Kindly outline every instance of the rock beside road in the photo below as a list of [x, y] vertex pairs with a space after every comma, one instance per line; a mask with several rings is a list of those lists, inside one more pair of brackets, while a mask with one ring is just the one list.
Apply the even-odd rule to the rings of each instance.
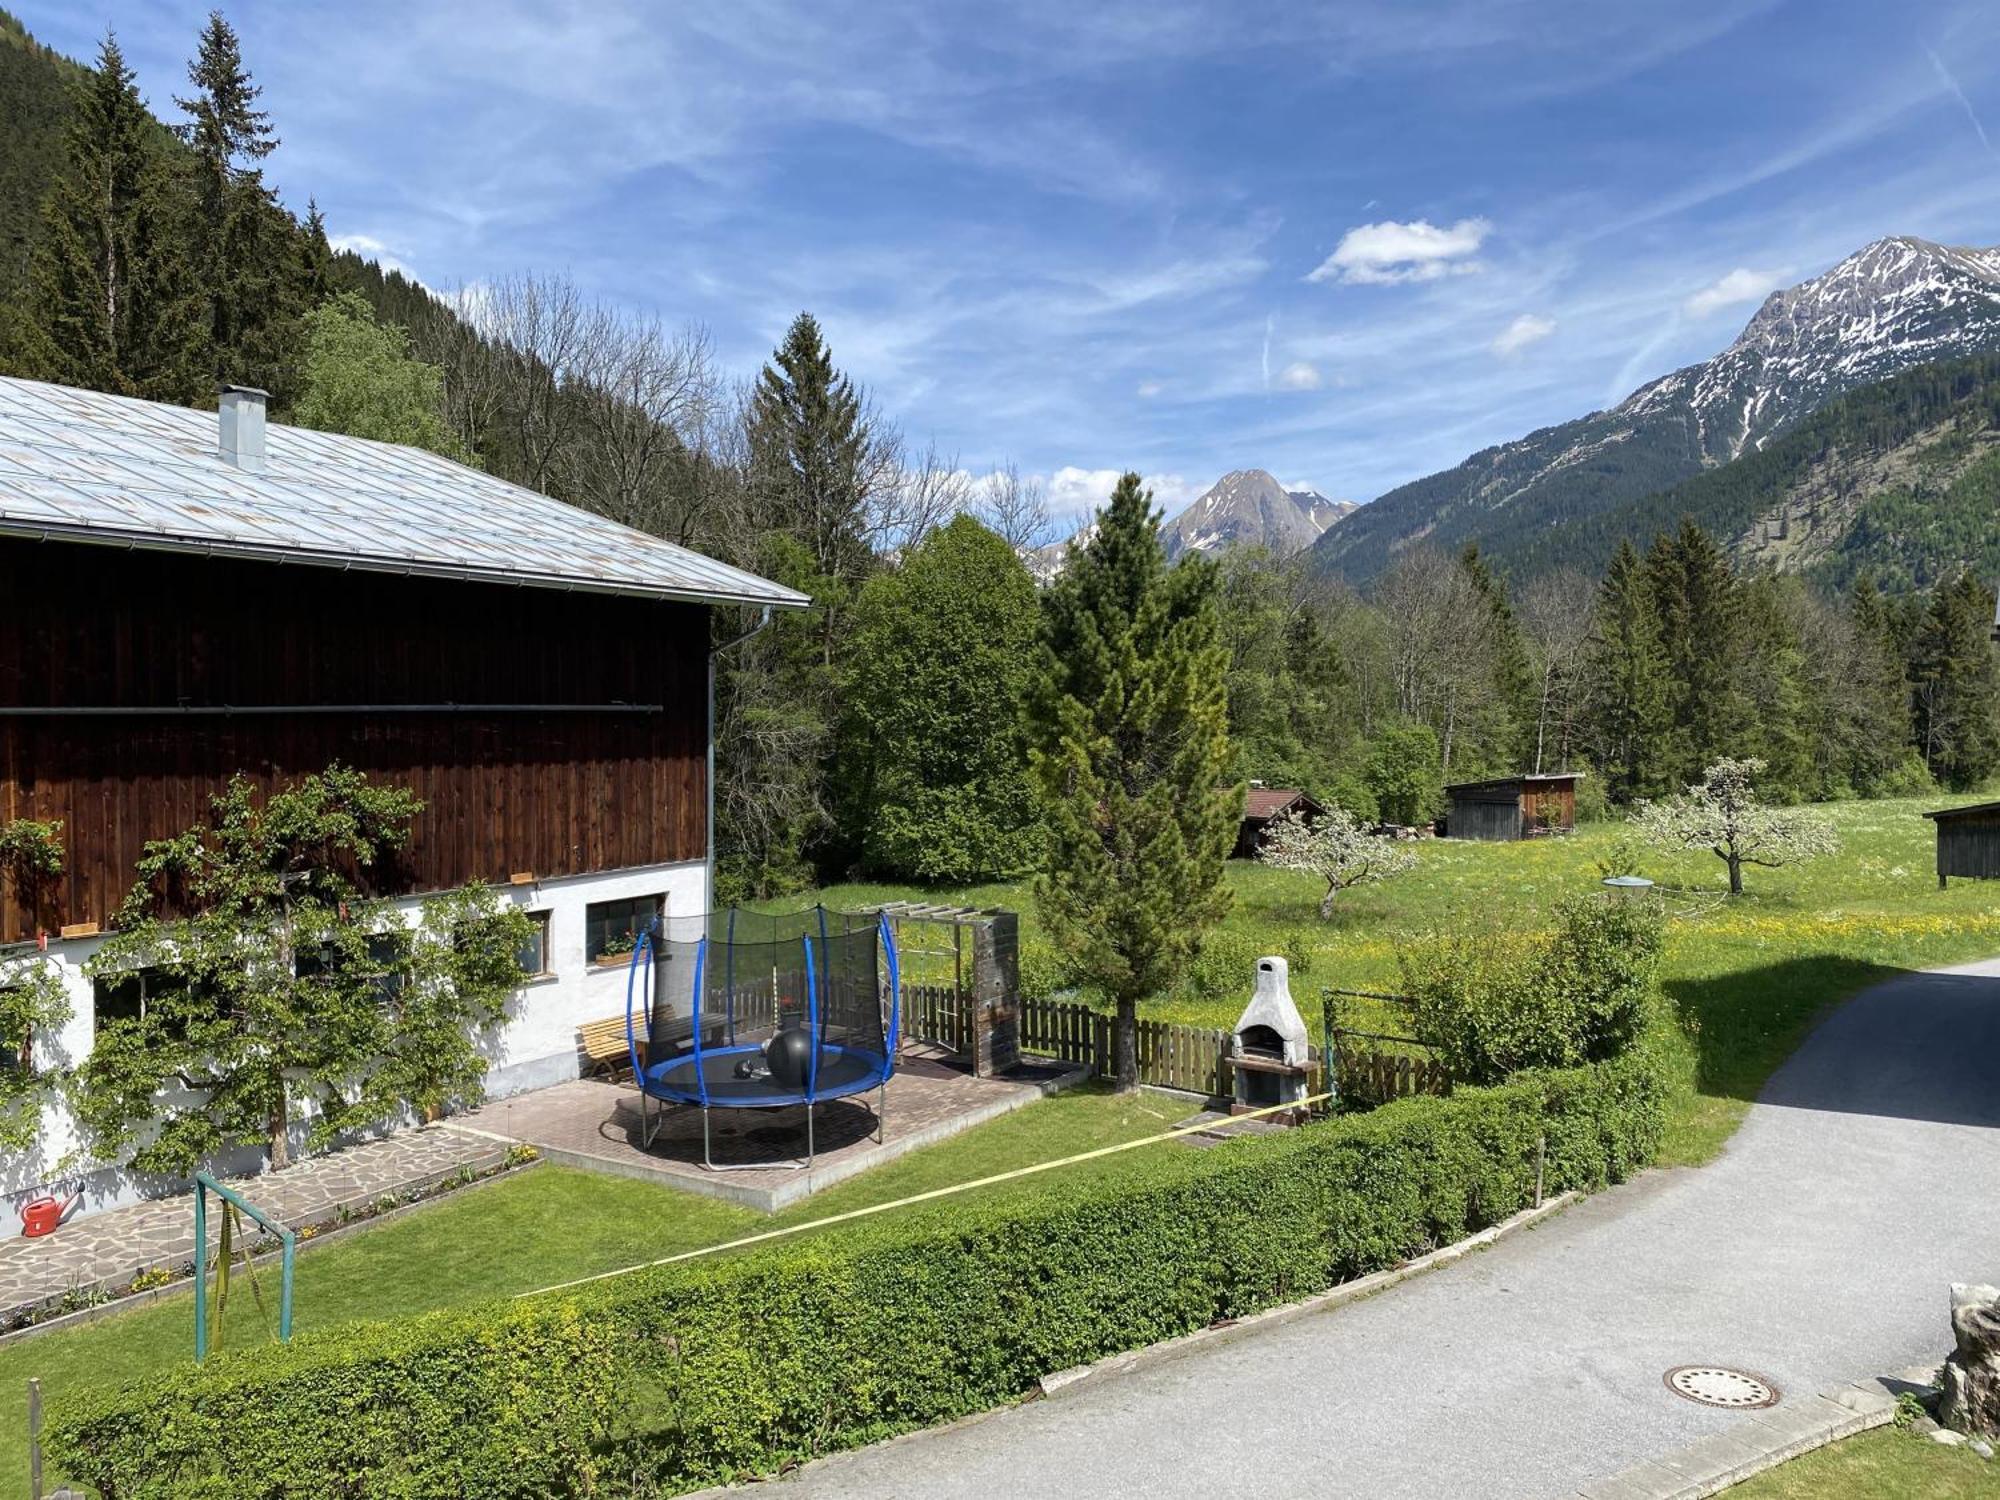
[[1951, 1288], [1951, 1318], [1956, 1347], [1945, 1363], [1939, 1419], [1946, 1427], [1971, 1436], [2000, 1437], [2000, 1287], [1957, 1284]]

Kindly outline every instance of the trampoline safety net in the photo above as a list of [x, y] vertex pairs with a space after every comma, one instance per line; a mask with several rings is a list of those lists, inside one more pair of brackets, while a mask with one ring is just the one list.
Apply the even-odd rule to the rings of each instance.
[[634, 959], [635, 972], [650, 960], [650, 983], [636, 986], [627, 1010], [634, 1040], [645, 1039], [644, 1068], [635, 1068], [650, 1095], [713, 1107], [759, 1107], [812, 1102], [875, 1088], [892, 1072], [896, 1017], [893, 942], [876, 913], [844, 913], [816, 907], [803, 912], [777, 915], [729, 910], [704, 918], [665, 919]]

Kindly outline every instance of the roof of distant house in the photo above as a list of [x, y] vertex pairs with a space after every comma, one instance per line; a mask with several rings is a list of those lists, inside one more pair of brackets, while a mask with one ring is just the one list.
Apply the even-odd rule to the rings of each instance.
[[1925, 812], [1923, 816], [1930, 819], [1947, 819], [1961, 815], [1993, 813], [2000, 810], [2000, 800], [1980, 803]]
[[1583, 773], [1562, 772], [1558, 773], [1523, 773], [1474, 781], [1447, 784], [1443, 789], [1447, 792], [1458, 790], [1473, 790], [1505, 786], [1531, 782], [1573, 782], [1582, 778]]
[[69, 541], [709, 603], [804, 607], [807, 595], [424, 450], [273, 423], [266, 425], [264, 468], [252, 473], [219, 455], [217, 413], [0, 376], [0, 535]]
[[1244, 815], [1247, 819], [1266, 820], [1279, 815], [1301, 802], [1308, 804], [1315, 810], [1319, 808], [1318, 802], [1302, 790], [1253, 787], [1247, 793]]

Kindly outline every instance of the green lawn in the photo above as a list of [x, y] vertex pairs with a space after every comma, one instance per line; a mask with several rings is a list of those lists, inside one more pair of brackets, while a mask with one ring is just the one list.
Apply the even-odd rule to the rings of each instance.
[[[1968, 797], [1835, 804], [1825, 809], [1843, 838], [1839, 855], [1790, 869], [1746, 871], [1747, 895], [1726, 899], [1722, 863], [1708, 854], [1652, 855], [1642, 870], [1658, 882], [1672, 914], [1665, 982], [1688, 1024], [1694, 1059], [1692, 1087], [1683, 1095], [1663, 1158], [1664, 1164], [1694, 1164], [1710, 1159], [1735, 1128], [1764, 1081], [1832, 1002], [1894, 972], [2000, 954], [2000, 890], [1966, 880], [1940, 892], [1934, 875], [1933, 826], [1920, 813]], [[1595, 889], [1603, 860], [1623, 825], [1599, 823], [1563, 838], [1511, 844], [1426, 841], [1414, 873], [1344, 894], [1331, 922], [1317, 920], [1318, 884], [1309, 877], [1238, 862], [1229, 867], [1236, 905], [1223, 930], [1243, 953], [1299, 951], [1310, 956], [1307, 974], [1294, 962], [1293, 995], [1315, 1021], [1319, 988], [1398, 989], [1398, 953], [1414, 938], [1437, 930], [1495, 930], [1531, 925], [1563, 894]], [[1030, 893], [1019, 882], [943, 891], [863, 884], [840, 885], [818, 894], [831, 905], [852, 906], [915, 896], [1012, 907], [1024, 913], [1024, 949], [1041, 946]], [[1247, 961], [1147, 1007], [1151, 1016], [1214, 1026], [1231, 1025], [1248, 995]]]
[[1799, 1457], [1727, 1491], [1730, 1500], [1893, 1500], [1987, 1500], [2000, 1495], [2000, 1460], [1982, 1460], [1963, 1448], [1945, 1448], [1913, 1433], [1887, 1428], [1860, 1435]]
[[[639, 1181], [547, 1166], [463, 1193], [421, 1212], [301, 1254], [295, 1275], [296, 1329], [302, 1331], [358, 1320], [395, 1318], [542, 1286], [872, 1204], [1163, 1131], [1190, 1112], [1185, 1101], [1149, 1094], [1120, 1099], [1096, 1087], [1059, 1094], [827, 1190], [777, 1217]], [[185, 1293], [79, 1328], [0, 1349], [0, 1497], [27, 1493], [25, 1380], [38, 1376], [49, 1401], [77, 1387], [106, 1385], [156, 1371], [192, 1354], [192, 1301]], [[255, 1312], [231, 1300], [232, 1331], [249, 1342], [266, 1336]], [[1073, 1170], [1112, 1173], [1141, 1153], [1129, 1153]], [[992, 1191], [1034, 1191], [1032, 1180]]]

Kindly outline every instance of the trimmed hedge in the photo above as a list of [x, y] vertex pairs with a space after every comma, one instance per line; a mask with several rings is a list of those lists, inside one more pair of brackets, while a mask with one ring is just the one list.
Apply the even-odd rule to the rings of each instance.
[[325, 1332], [57, 1407], [51, 1439], [58, 1470], [109, 1497], [524, 1496], [620, 1493], [643, 1481], [674, 1491], [743, 1475], [1001, 1404], [1030, 1390], [1039, 1376], [1310, 1294], [1449, 1242], [1516, 1212], [1532, 1200], [1539, 1137], [1548, 1191], [1595, 1188], [1628, 1175], [1656, 1149], [1664, 1124], [1667, 1072], [1650, 1046], [1610, 1063], [1394, 1103], [1374, 1112], [1203, 1151], [1163, 1148], [1113, 1179], [1043, 1179], [1032, 1193], [946, 1202], [798, 1241], [631, 1275], [563, 1294]]

